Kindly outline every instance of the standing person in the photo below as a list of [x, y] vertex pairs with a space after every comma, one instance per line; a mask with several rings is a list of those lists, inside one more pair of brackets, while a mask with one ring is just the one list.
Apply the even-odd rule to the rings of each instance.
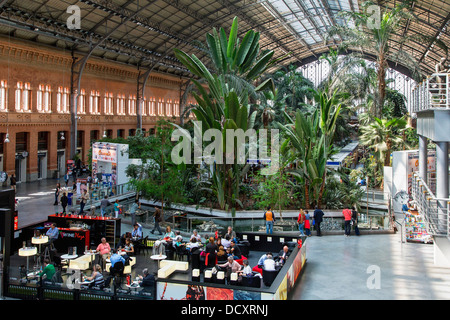
[[304, 213], [303, 209], [300, 209], [300, 211], [297, 222], [299, 226], [300, 236], [304, 236], [305, 235], [304, 232], [305, 217], [305, 213]]
[[310, 230], [311, 226], [310, 221], [310, 216], [307, 210], [305, 210], [305, 216], [304, 225], [306, 236], [310, 237], [311, 236], [311, 232]]
[[317, 236], [321, 237], [321, 233], [320, 224], [322, 223], [324, 214], [322, 210], [317, 206], [316, 206], [314, 211], [313, 216], [315, 223], [315, 227], [317, 231]]
[[120, 200], [116, 199], [114, 204], [114, 208], [115, 218], [117, 219], [119, 217], [120, 209], [121, 206], [119, 205], [119, 201]]
[[64, 176], [65, 185], [67, 188], [69, 181], [70, 177], [67, 171], [66, 172]]
[[135, 225], [136, 221], [136, 211], [139, 207], [140, 210], [140, 204], [138, 199], [136, 199], [134, 203], [130, 206], [129, 212], [131, 216], [132, 221], [131, 222], [132, 225]]
[[157, 208], [155, 209], [154, 218], [154, 227], [151, 233], [154, 234], [154, 231], [157, 229], [161, 236], [163, 233], [158, 223], [162, 221], [162, 217], [161, 212], [159, 208]]
[[343, 210], [344, 222], [344, 227], [345, 235], [346, 237], [350, 236], [351, 229], [351, 225], [352, 213], [348, 206]]
[[101, 215], [103, 218], [106, 212], [106, 208], [110, 205], [111, 205], [111, 204], [108, 199], [108, 196], [106, 195], [105, 194], [104, 199], [101, 200], [101, 206], [100, 204], [101, 211]]
[[273, 212], [271, 211], [271, 207], [269, 206], [264, 214], [263, 218], [264, 218], [266, 225], [266, 233], [268, 234], [272, 234], [273, 230], [273, 225], [275, 221], [275, 217]]
[[61, 190], [60, 183], [57, 183], [57, 185], [55, 191], [55, 198], [54, 205], [58, 205], [58, 200]]
[[16, 191], [16, 179], [14, 174], [12, 174], [10, 178], [10, 183], [11, 187], [15, 190], [13, 191]]
[[84, 208], [86, 204], [89, 199], [89, 194], [87, 193], [87, 189], [84, 189], [82, 194], [81, 196], [80, 205], [80, 209], [79, 213], [80, 215], [84, 213]]
[[65, 192], [64, 192], [61, 198], [61, 204], [63, 209], [63, 213], [66, 213], [66, 208], [68, 204], [68, 198]]
[[358, 218], [359, 214], [356, 209], [356, 207], [353, 207], [352, 214], [352, 220], [355, 232], [355, 233], [358, 237], [360, 234], [360, 232], [358, 226]]

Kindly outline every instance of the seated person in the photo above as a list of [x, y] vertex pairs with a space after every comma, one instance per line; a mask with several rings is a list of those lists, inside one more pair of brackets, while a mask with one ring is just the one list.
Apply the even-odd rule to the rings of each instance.
[[133, 231], [131, 232], [131, 236], [134, 241], [142, 239], [143, 235], [142, 229], [142, 225], [138, 224], [140, 223], [136, 223], [135, 222]]
[[195, 238], [191, 238], [191, 241], [189, 245], [189, 249], [192, 253], [193, 250], [197, 250], [200, 246], [198, 242], [197, 243], [197, 238], [193, 237]]
[[229, 247], [231, 246], [230, 235], [228, 234], [226, 234], [224, 239], [222, 239], [221, 243], [223, 246], [225, 250]]
[[229, 239], [231, 240], [235, 240], [237, 243], [237, 237], [235, 231], [234, 232], [231, 226], [228, 226], [227, 231], [225, 235], [229, 234]]
[[196, 229], [195, 230], [194, 228], [193, 233], [190, 238], [190, 242], [192, 242], [195, 237], [196, 241], [197, 242], [201, 242], [201, 238]]
[[[125, 264], [123, 265], [128, 265], [129, 263], [130, 257], [134, 255], [134, 247], [130, 239], [128, 238], [127, 237], [123, 250], [126, 253], [122, 256], [125, 260]], [[119, 252], [121, 249], [122, 248], [119, 248]]]
[[125, 260], [121, 255], [116, 252], [113, 251], [113, 252], [110, 258], [111, 266], [111, 268], [113, 268], [115, 264], [115, 263], [119, 262], [119, 261], [123, 263], [124, 267], [126, 262]]
[[183, 246], [185, 244], [182, 241], [182, 236], [176, 236], [174, 245], [175, 247], [175, 248]]
[[129, 232], [127, 232], [123, 234], [120, 238], [117, 247], [116, 245], [116, 249], [120, 247], [123, 247], [125, 244], [125, 242], [127, 238], [131, 238], [131, 233]]
[[41, 277], [45, 275], [45, 278], [47, 281], [51, 281], [53, 276], [56, 272], [54, 265], [49, 262], [51, 261], [47, 258], [45, 259], [44, 260], [44, 269], [38, 275]]
[[164, 235], [164, 240], [167, 242], [172, 242], [175, 237], [175, 233], [172, 231], [170, 226], [167, 226], [166, 229], [166, 231]]
[[86, 280], [89, 281], [93, 281], [92, 285], [90, 286], [98, 287], [102, 288], [105, 284], [105, 280], [102, 273], [102, 269], [100, 265], [98, 264], [96, 264], [93, 269], [93, 271], [90, 277], [86, 277]]
[[256, 272], [253, 271], [249, 264], [249, 261], [247, 260], [243, 260], [243, 267], [241, 271], [238, 271], [238, 275], [241, 276], [245, 276], [250, 277], [257, 276], [261, 278], [262, 278], [262, 275], [260, 273]]
[[268, 252], [264, 254], [259, 258], [257, 265], [252, 269], [252, 270], [261, 274], [262, 273], [262, 269], [264, 264], [264, 262], [267, 258], [268, 255], [272, 255], [270, 254], [272, 253]]
[[217, 262], [220, 263], [226, 263], [227, 261], [228, 256], [223, 246], [219, 246], [219, 248], [217, 254]]
[[231, 254], [232, 254], [234, 259], [241, 259], [242, 257], [240, 249], [237, 245], [235, 240], [232, 240], [231, 243], [231, 247], [230, 245], [231, 250]]
[[220, 271], [225, 271], [226, 273], [226, 277], [228, 277], [232, 274], [231, 273], [237, 272], [236, 273], [241, 270], [241, 266], [238, 262], [237, 263], [231, 255], [229, 258], [228, 256], [227, 262], [223, 264], [218, 264], [216, 265], [216, 269]]
[[144, 287], [144, 291], [149, 292], [154, 290], [156, 284], [154, 275], [150, 274], [147, 268], [143, 269], [143, 275], [138, 275], [139, 280], [138, 280], [140, 287]]
[[282, 250], [279, 253], [277, 259], [276, 257], [276, 261], [281, 263], [283, 265], [289, 257], [289, 248], [286, 246], [284, 246]]
[[267, 271], [275, 271], [275, 262], [271, 253], [269, 254], [268, 254], [266, 259], [264, 261], [263, 266], [262, 270], [263, 269]]
[[53, 244], [53, 242], [57, 240], [59, 236], [59, 230], [56, 226], [56, 223], [52, 223], [51, 226], [46, 233], [49, 239], [49, 245]]
[[97, 246], [96, 251], [96, 253], [99, 253], [103, 266], [106, 261], [106, 259], [110, 258], [111, 254], [111, 248], [105, 237], [104, 236], [101, 240], [101, 243]]

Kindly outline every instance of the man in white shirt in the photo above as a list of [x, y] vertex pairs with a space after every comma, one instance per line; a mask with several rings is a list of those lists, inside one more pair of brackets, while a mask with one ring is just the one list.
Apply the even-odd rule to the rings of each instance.
[[227, 233], [225, 236], [226, 237], [221, 240], [221, 244], [222, 244], [225, 250], [230, 247], [231, 247], [231, 244], [230, 237]]
[[274, 262], [273, 257], [270, 253], [264, 261], [263, 268], [263, 269], [267, 271], [275, 271], [275, 260]]

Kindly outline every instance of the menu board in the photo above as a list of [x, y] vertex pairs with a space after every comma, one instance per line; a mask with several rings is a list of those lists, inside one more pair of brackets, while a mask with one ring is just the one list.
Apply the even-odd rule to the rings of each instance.
[[117, 147], [115, 144], [103, 143], [94, 143], [92, 147], [92, 160], [97, 161], [102, 161], [106, 162], [117, 163]]

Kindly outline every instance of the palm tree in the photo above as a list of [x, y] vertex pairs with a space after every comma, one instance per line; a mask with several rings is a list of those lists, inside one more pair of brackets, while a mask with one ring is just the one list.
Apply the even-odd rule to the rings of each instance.
[[375, 152], [375, 156], [379, 159], [379, 170], [381, 170], [381, 163], [388, 167], [391, 162], [390, 157], [391, 153], [394, 149], [399, 148], [403, 145], [404, 141], [401, 134], [407, 127], [407, 121], [402, 118], [384, 119], [374, 118], [374, 121], [367, 125], [359, 127], [361, 132], [360, 139], [361, 144], [367, 146]]
[[[354, 23], [354, 27], [344, 26], [336, 26], [330, 29], [329, 36], [339, 35], [344, 39], [341, 45], [344, 49], [351, 48], [356, 48], [363, 52], [372, 51], [376, 57], [375, 64], [376, 62], [377, 87], [372, 113], [375, 117], [380, 118], [386, 95], [386, 71], [388, 67], [388, 60], [399, 62], [408, 67], [416, 78], [418, 78], [420, 71], [417, 63], [413, 57], [403, 50], [396, 50], [394, 55], [390, 49], [390, 41], [404, 25], [404, 21], [410, 19], [414, 19], [412, 13], [408, 11], [407, 3], [399, 4], [391, 9], [387, 8], [382, 12], [381, 19], [376, 27], [367, 28], [368, 23], [372, 17], [372, 13], [367, 13], [367, 8], [377, 4], [371, 1], [363, 2], [363, 8], [362, 13], [345, 11], [340, 13], [344, 18], [351, 19]], [[402, 41], [406, 41], [412, 38], [403, 36]]]

